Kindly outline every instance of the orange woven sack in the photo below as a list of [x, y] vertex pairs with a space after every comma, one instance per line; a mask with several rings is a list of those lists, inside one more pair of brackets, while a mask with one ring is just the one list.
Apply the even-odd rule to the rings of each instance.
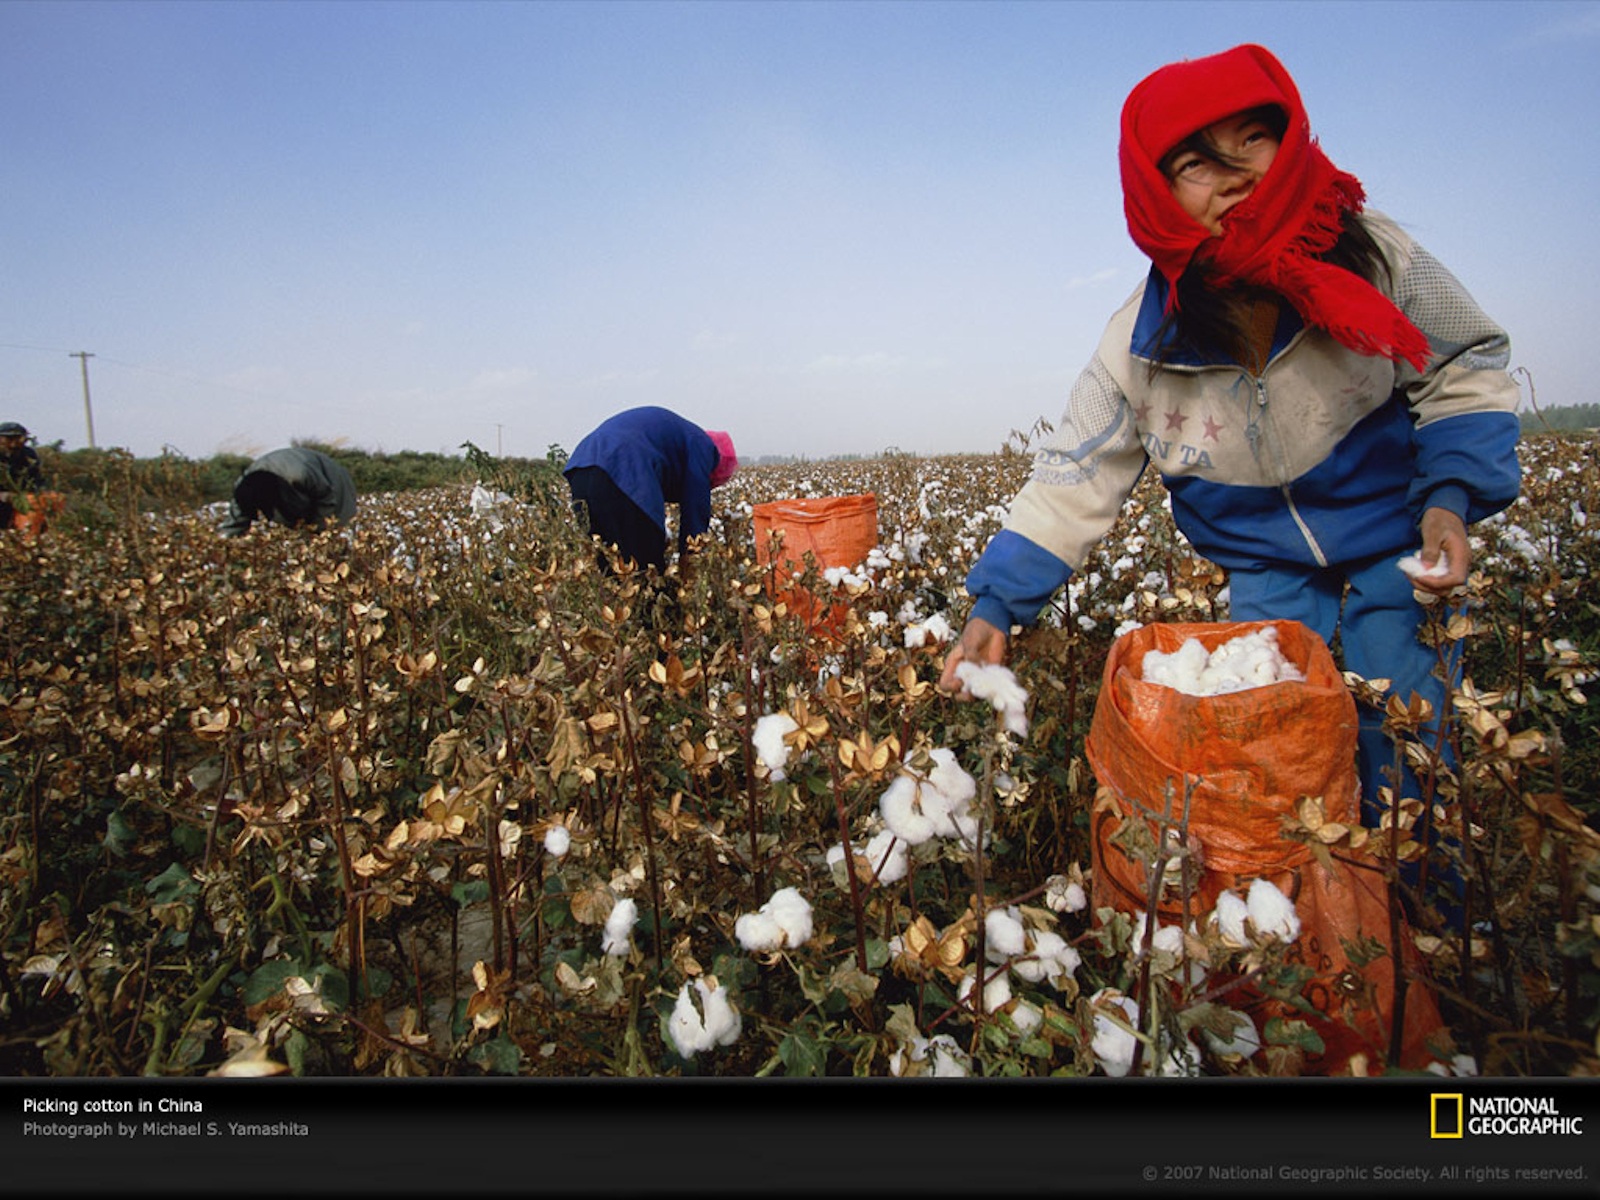
[[[1387, 953], [1359, 967], [1348, 952], [1361, 939], [1392, 940], [1386, 887], [1379, 872], [1335, 860], [1331, 873], [1318, 862], [1307, 844], [1284, 836], [1283, 823], [1305, 796], [1322, 797], [1326, 820], [1355, 826], [1359, 820], [1355, 703], [1324, 641], [1295, 621], [1146, 625], [1119, 638], [1109, 654], [1085, 752], [1101, 786], [1090, 828], [1093, 906], [1143, 912], [1149, 902], [1148, 868], [1110, 840], [1126, 818], [1152, 821], [1171, 797], [1173, 823], [1180, 817], [1187, 787], [1190, 844], [1198, 843], [1200, 871], [1185, 904], [1182, 890], [1168, 889], [1157, 904], [1158, 921], [1185, 927], [1206, 917], [1224, 889], [1245, 897], [1250, 881], [1263, 876], [1294, 902], [1302, 927], [1290, 955], [1314, 968], [1307, 994], [1321, 1015], [1310, 1020], [1326, 1047], [1308, 1065], [1314, 1073], [1332, 1074], [1351, 1069], [1358, 1054], [1376, 1069], [1387, 1059], [1395, 997], [1392, 960]], [[1152, 649], [1171, 654], [1192, 636], [1208, 651], [1270, 625], [1276, 629], [1279, 649], [1306, 677], [1214, 696], [1194, 696], [1142, 678], [1143, 655]], [[1442, 1025], [1432, 992], [1413, 982], [1406, 991], [1400, 1067], [1421, 1068], [1431, 1060], [1425, 1040]], [[1413, 964], [1417, 957], [1402, 923], [1402, 959]], [[1257, 996], [1265, 1014], [1299, 1015]]]
[[62, 512], [65, 506], [65, 496], [57, 491], [25, 494], [24, 504], [16, 506], [12, 522], [13, 528], [21, 532], [26, 540], [31, 541], [37, 538], [47, 527], [50, 518]]
[[782, 601], [804, 621], [810, 631], [831, 637], [837, 635], [848, 611], [848, 605], [831, 603], [788, 581], [804, 573], [806, 553], [813, 555], [818, 569], [860, 567], [878, 541], [876, 494], [867, 493], [843, 496], [787, 499], [755, 505], [753, 512], [756, 561], [767, 573], [767, 593], [775, 601]]

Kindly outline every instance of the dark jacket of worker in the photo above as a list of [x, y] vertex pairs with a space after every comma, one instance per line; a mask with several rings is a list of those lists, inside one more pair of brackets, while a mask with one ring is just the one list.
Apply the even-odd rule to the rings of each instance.
[[295, 446], [271, 451], [254, 460], [235, 484], [227, 516], [219, 531], [226, 537], [235, 537], [245, 533], [258, 518], [287, 526], [306, 526], [318, 530], [330, 521], [343, 522], [350, 520], [356, 512], [356, 491], [349, 471], [323, 452], [305, 447]]

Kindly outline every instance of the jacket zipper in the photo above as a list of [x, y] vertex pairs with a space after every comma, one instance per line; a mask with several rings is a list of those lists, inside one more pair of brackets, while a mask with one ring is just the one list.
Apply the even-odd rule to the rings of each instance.
[[[1277, 473], [1279, 477], [1279, 489], [1291, 517], [1313, 555], [1319, 567], [1327, 567], [1328, 561], [1319, 543], [1304, 519], [1293, 496], [1290, 483], [1283, 478], [1285, 474], [1280, 454], [1277, 458]], [[1246, 433], [1253, 454], [1259, 461], [1260, 453], [1259, 441], [1263, 437], [1267, 400], [1264, 376], [1251, 375], [1255, 391], [1254, 407], [1247, 420]]]

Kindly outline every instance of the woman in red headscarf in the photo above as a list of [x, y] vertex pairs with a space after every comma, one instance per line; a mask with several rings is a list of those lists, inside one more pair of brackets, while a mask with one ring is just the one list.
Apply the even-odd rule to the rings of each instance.
[[[967, 577], [972, 614], [944, 667], [941, 687], [963, 694], [957, 664], [1002, 662], [1011, 628], [1031, 623], [1111, 525], [1147, 464], [1161, 470], [1179, 527], [1198, 552], [1230, 571], [1230, 613], [1235, 620], [1297, 619], [1342, 649], [1345, 668], [1371, 679], [1387, 678], [1402, 701], [1415, 691], [1444, 712], [1438, 652], [1417, 640], [1423, 613], [1412, 587], [1443, 595], [1466, 580], [1471, 558], [1466, 527], [1506, 507], [1519, 493], [1517, 388], [1506, 372], [1510, 342], [1450, 273], [1393, 221], [1365, 208], [1362, 184], [1331, 163], [1311, 134], [1298, 89], [1280, 62], [1260, 45], [1242, 45], [1213, 56], [1166, 65], [1136, 85], [1123, 106], [1119, 161], [1128, 229], [1152, 264], [1148, 277], [1114, 316], [1008, 516]], [[1359, 764], [1368, 821], [1394, 755], [1377, 712], [1363, 712]], [[1414, 579], [1396, 564], [1415, 555], [1431, 572]]]

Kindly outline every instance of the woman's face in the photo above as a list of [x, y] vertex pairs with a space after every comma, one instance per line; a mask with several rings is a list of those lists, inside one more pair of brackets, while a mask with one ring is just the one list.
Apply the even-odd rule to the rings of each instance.
[[1180, 149], [1163, 164], [1173, 194], [1184, 211], [1216, 236], [1223, 232], [1222, 218], [1229, 210], [1249, 196], [1274, 159], [1280, 143], [1272, 128], [1257, 116], [1239, 112], [1198, 130], [1200, 136], [1216, 153], [1215, 159], [1193, 149]]

